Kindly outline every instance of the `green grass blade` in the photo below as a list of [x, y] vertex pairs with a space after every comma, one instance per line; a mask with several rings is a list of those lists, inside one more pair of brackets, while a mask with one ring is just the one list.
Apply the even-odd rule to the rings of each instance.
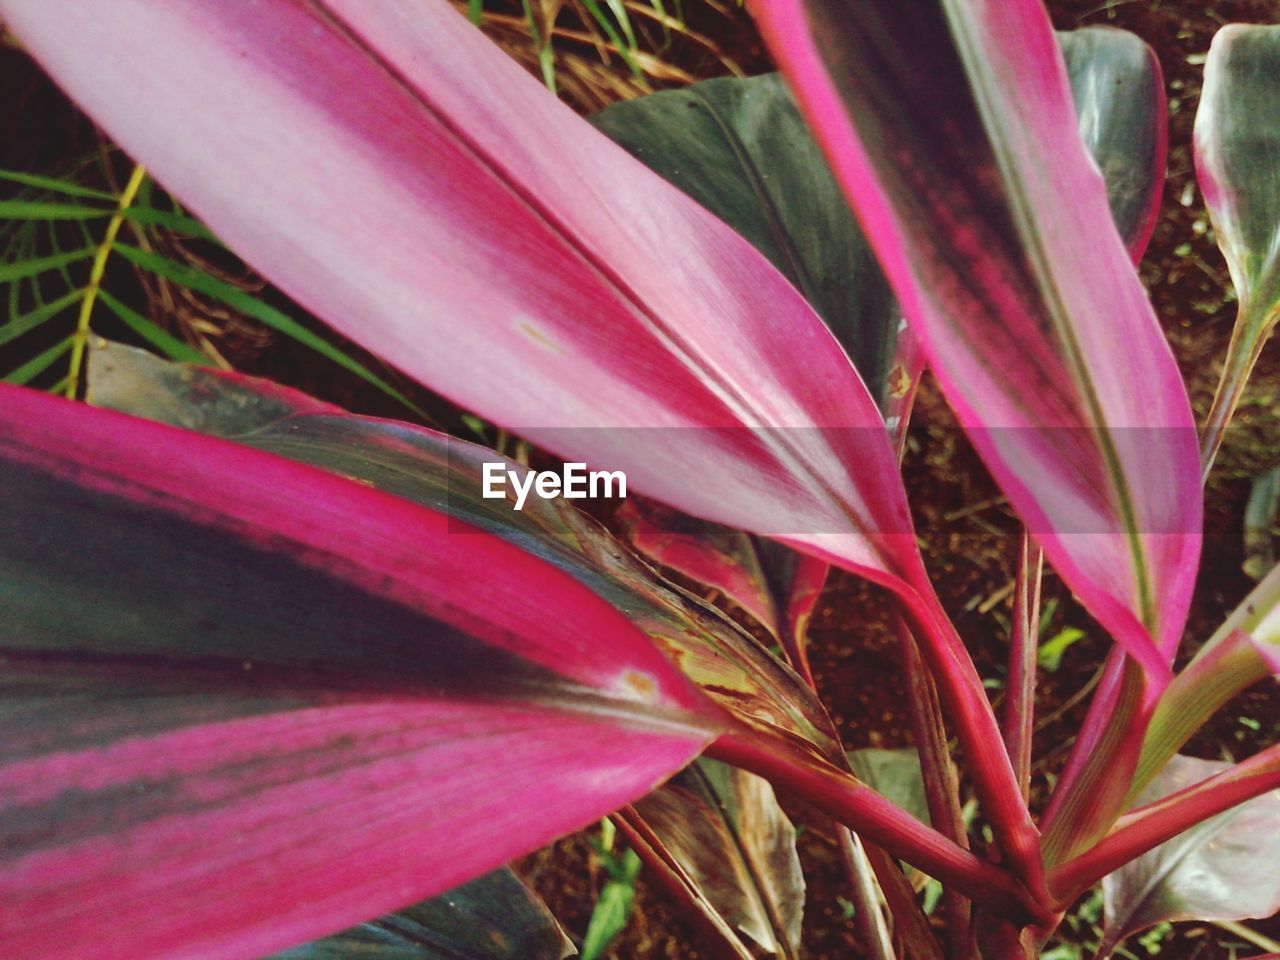
[[15, 316], [7, 323], [0, 325], [0, 346], [7, 344], [33, 330], [55, 317], [64, 310], [78, 303], [84, 294], [84, 289], [78, 289], [22, 316]]
[[476, 26], [481, 26], [484, 4], [483, 0], [468, 0], [468, 16], [471, 23]]
[[178, 232], [189, 234], [213, 242], [218, 242], [214, 234], [203, 224], [194, 218], [179, 213], [147, 207], [134, 206], [123, 211], [124, 220], [143, 225], [159, 226]]
[[229, 284], [191, 267], [148, 252], [127, 244], [117, 244], [114, 252], [140, 267], [195, 291], [217, 299], [244, 314], [299, 342], [369, 383], [424, 419], [430, 419], [429, 415], [389, 384], [366, 367], [309, 330], [281, 311]]
[[134, 332], [170, 359], [181, 362], [208, 364], [208, 359], [201, 352], [173, 336], [152, 321], [133, 310], [118, 300], [105, 289], [99, 289], [98, 300], [113, 313]]
[[111, 216], [111, 209], [88, 206], [38, 201], [16, 200], [0, 201], [0, 218], [49, 221], [70, 220], [85, 220]]
[[583, 0], [583, 4], [596, 22], [601, 28], [635, 77], [642, 78], [642, 73], [631, 52], [634, 47], [628, 45], [613, 24], [612, 19], [603, 11], [595, 0]]
[[554, 55], [549, 36], [545, 38], [541, 37], [537, 22], [532, 11], [530, 0], [522, 0], [525, 19], [538, 54], [538, 59], [543, 83], [554, 95], [557, 91], [554, 61]]
[[94, 248], [84, 248], [73, 252], [10, 263], [0, 264], [0, 283], [36, 276], [46, 271], [66, 265], [88, 259], [95, 254]]
[[21, 385], [25, 385], [45, 371], [71, 349], [72, 342], [69, 338], [50, 348], [25, 363], [3, 378], [4, 382]]
[[638, 49], [636, 38], [629, 14], [625, 7], [623, 0], [605, 0], [622, 30], [627, 42], [628, 49], [634, 51]]
[[54, 178], [4, 169], [0, 169], [0, 179], [70, 196], [102, 200], [114, 204], [118, 198], [111, 193], [82, 186], [76, 183]]
[[[46, 223], [48, 239], [53, 253], [60, 255], [67, 252], [58, 237], [58, 224], [54, 222]], [[65, 263], [57, 267], [56, 270], [62, 280], [66, 290], [73, 290], [77, 285]]]
[[610, 943], [626, 926], [629, 920], [634, 902], [636, 880], [640, 871], [641, 862], [633, 850], [628, 849], [612, 863], [605, 865], [611, 877], [605, 884], [594, 907], [583, 942], [581, 960], [594, 960], [604, 954]]

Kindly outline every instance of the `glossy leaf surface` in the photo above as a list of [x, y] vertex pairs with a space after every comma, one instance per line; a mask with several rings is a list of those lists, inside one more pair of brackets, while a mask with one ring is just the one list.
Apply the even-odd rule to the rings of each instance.
[[487, 448], [426, 429], [392, 421], [353, 416], [266, 381], [165, 362], [141, 351], [110, 343], [92, 355], [88, 397], [94, 404], [225, 437], [346, 476], [480, 527], [551, 563], [588, 586], [648, 634], [689, 677], [731, 712], [753, 723], [784, 729], [826, 757], [839, 756], [829, 717], [810, 689], [756, 641], [713, 608], [669, 584], [631, 554], [600, 525], [564, 500], [530, 497], [522, 511], [513, 510], [511, 500], [483, 498], [483, 464], [497, 462], [523, 476], [528, 469]]
[[1221, 29], [1214, 37], [1206, 63], [1203, 87], [1195, 122], [1194, 139], [1198, 178], [1219, 245], [1225, 257], [1238, 298], [1238, 313], [1218, 391], [1204, 431], [1203, 455], [1207, 472], [1256, 359], [1280, 317], [1280, 125], [1276, 120], [1276, 105], [1280, 98], [1280, 26], [1230, 25]]
[[1057, 33], [1067, 68], [1079, 131], [1104, 180], [1111, 213], [1124, 244], [1135, 261], [1141, 259], [1157, 220], [1165, 174], [1167, 151], [1167, 112], [1162, 73], [1154, 50], [1131, 32], [1098, 26]]
[[659, 790], [638, 802], [634, 808], [705, 900], [735, 929], [771, 955], [783, 958], [799, 956], [805, 885], [795, 845], [796, 833], [768, 783], [757, 776], [705, 758], [688, 767]]
[[510, 869], [505, 867], [431, 899], [325, 939], [276, 954], [271, 960], [484, 960], [564, 960], [577, 952], [545, 905]]
[[[1103, 879], [1106, 934], [1099, 955], [1105, 955], [1124, 938], [1163, 921], [1188, 919], [1231, 920], [1268, 917], [1280, 910], [1280, 873], [1275, 868], [1280, 858], [1280, 835], [1275, 828], [1280, 816], [1280, 792], [1272, 790], [1175, 837]], [[1152, 802], [1230, 768], [1230, 764], [1177, 755], [1150, 785], [1141, 802]]]
[[2, 0], [0, 14], [69, 93], [241, 256], [337, 329], [460, 404], [570, 460], [625, 471], [634, 490], [728, 525], [796, 540], [882, 580], [925, 588], [906, 502], [877, 410], [837, 343], [802, 297], [747, 241], [575, 115], [441, 0], [339, 0], [214, 4], [191, 0], [105, 0], [88, 19], [77, 0]]
[[33, 942], [49, 958], [258, 955], [322, 936], [448, 889], [642, 795], [701, 750], [723, 718], [623, 616], [567, 575], [511, 545], [434, 511], [309, 467], [216, 439], [11, 387], [0, 392], [0, 650], [5, 660], [0, 735], [0, 954], [21, 956]]
[[1184, 621], [1199, 552], [1200, 512], [1194, 433], [1189, 404], [1173, 358], [1111, 217], [1104, 183], [1078, 132], [1067, 75], [1048, 17], [1038, 0], [976, 5], [952, 0], [910, 5], [887, 0], [862, 5], [856, 18], [837, 0], [780, 0], [756, 5], [756, 16], [814, 128], [953, 407], [985, 461], [1059, 572], [1098, 620], [1157, 677], [1164, 677]]
[[194, 0], [103, 0], [88, 19], [76, 0], [0, 0], [0, 15], [73, 97], [242, 257], [336, 327], [452, 399], [567, 459], [627, 473], [629, 486], [696, 516], [777, 538], [888, 586], [917, 624], [998, 839], [1009, 857], [1034, 872], [1034, 826], [1016, 791], [980, 679], [934, 594], [918, 551], [895, 457], [874, 403], [831, 334], [791, 285], [745, 239], [575, 116], [441, 0], [335, 0], [212, 5]]

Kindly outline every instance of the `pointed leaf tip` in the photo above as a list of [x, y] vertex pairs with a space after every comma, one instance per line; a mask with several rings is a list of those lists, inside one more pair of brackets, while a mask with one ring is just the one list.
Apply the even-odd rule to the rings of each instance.
[[773, 0], [755, 5], [756, 18], [811, 121], [952, 406], [983, 458], [1056, 568], [1093, 614], [1158, 679], [1166, 680], [1188, 607], [1199, 553], [1201, 516], [1194, 429], [1189, 403], [1174, 360], [1112, 220], [1102, 177], [1081, 141], [1066, 72], [1047, 15], [1037, 0], [996, 4], [871, 2], [852, 18], [836, 0]]

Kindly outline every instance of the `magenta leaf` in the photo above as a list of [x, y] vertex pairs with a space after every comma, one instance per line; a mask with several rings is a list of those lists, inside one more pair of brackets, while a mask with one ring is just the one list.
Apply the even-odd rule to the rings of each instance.
[[444, 514], [290, 461], [216, 439], [8, 387], [0, 393], [0, 477], [6, 509], [0, 513], [0, 652], [4, 657], [0, 781], [0, 954], [21, 956], [33, 942], [50, 958], [257, 955], [324, 935], [441, 892], [639, 797], [700, 751], [724, 717], [661, 656], [642, 632], [579, 583], [537, 558]]
[[1191, 410], [1173, 358], [1111, 217], [1104, 183], [1077, 130], [1070, 86], [1049, 20], [1038, 0], [976, 5], [951, 0], [922, 6], [883, 0], [861, 5], [855, 18], [836, 0], [782, 0], [757, 5], [756, 16], [809, 117], [949, 400], [987, 464], [1063, 578], [1116, 639], [1157, 678], [1165, 678], [1185, 620], [1200, 546], [1200, 499]]
[[748, 78], [718, 78], [617, 103], [592, 117], [591, 122], [626, 150], [726, 222], [766, 256], [790, 280], [825, 321], [855, 365], [881, 409], [886, 409], [902, 315], [851, 210], [796, 106], [793, 95], [778, 74]]
[[576, 954], [573, 945], [540, 898], [509, 868], [504, 867], [431, 899], [329, 937], [274, 955], [271, 960], [486, 960], [563, 960]]
[[[303, 460], [428, 506], [436, 506], [510, 541], [560, 567], [616, 606], [663, 648], [682, 670], [751, 732], [756, 742], [800, 777], [859, 794], [852, 817], [876, 831], [889, 830], [883, 841], [926, 863], [958, 860], [968, 880], [991, 883], [993, 876], [980, 877], [982, 863], [937, 836], [909, 836], [903, 828], [906, 818], [850, 777], [829, 719], [809, 688], [758, 643], [710, 609], [658, 580], [592, 522], [560, 500], [534, 502], [516, 514], [507, 502], [479, 498], [480, 463], [502, 459], [491, 450], [405, 424], [340, 414], [310, 414], [315, 401], [252, 378], [166, 363], [140, 351], [109, 344], [93, 354], [88, 382], [92, 402], [214, 432], [231, 431], [237, 441]], [[283, 416], [281, 407], [295, 407], [301, 415]], [[938, 875], [951, 876], [944, 865]]]
[[797, 292], [745, 239], [595, 131], [501, 53], [446, 3], [268, 0], [251, 6], [182, 0], [102, 0], [90, 20], [76, 0], [0, 0], [0, 15], [74, 98], [239, 254], [333, 326], [452, 399], [567, 459], [627, 473], [630, 491], [650, 495], [695, 516], [775, 537], [894, 589], [917, 626], [1001, 846], [1028, 872], [1035, 871], [1034, 825], [1018, 795], [981, 682], [927, 581], [895, 459], [878, 410], [836, 341]]
[[1280, 26], [1228, 25], [1215, 34], [1206, 63], [1203, 88], [1196, 116], [1194, 139], [1198, 178], [1219, 245], [1225, 257], [1238, 298], [1237, 318], [1217, 392], [1203, 432], [1202, 455], [1206, 475], [1260, 351], [1280, 320], [1280, 133], [1271, 117], [1280, 92]]
[[[1274, 828], [1280, 817], [1280, 791], [1270, 791], [1187, 830], [1105, 877], [1102, 881], [1106, 919], [1105, 936], [1098, 955], [1105, 958], [1126, 937], [1161, 922], [1176, 920], [1234, 920], [1269, 917], [1280, 910], [1280, 833]], [[1151, 803], [1230, 768], [1228, 763], [1177, 755], [1149, 786], [1139, 802]]]
[[1140, 261], [1156, 223], [1165, 176], [1167, 153], [1167, 111], [1162, 72], [1154, 50], [1134, 34], [1114, 28], [1095, 26], [1057, 34], [1065, 60], [1080, 134], [1104, 179], [1112, 216], [1132, 260]]
[[506, 501], [480, 497], [484, 462], [498, 462], [522, 475], [527, 469], [482, 446], [408, 424], [351, 415], [264, 380], [162, 361], [140, 350], [109, 343], [91, 353], [88, 399], [97, 405], [224, 437], [337, 473], [475, 525], [551, 563], [579, 581], [623, 613], [665, 651], [681, 670], [722, 706], [746, 722], [780, 730], [827, 758], [841, 757], [831, 720], [811, 689], [748, 634], [716, 610], [666, 582], [624, 548], [603, 527], [564, 500], [531, 498], [519, 513]]
[[923, 580], [906, 503], [877, 409], [833, 337], [798, 293], [746, 240], [577, 117], [441, 0], [370, 4], [360, 0], [213, 5], [194, 0], [106, 0], [91, 21], [74, 0], [0, 0], [0, 15], [60, 84], [240, 255], [334, 327], [448, 397], [565, 458], [627, 473], [630, 486], [697, 516], [806, 544], [858, 570], [898, 584]]
[[655, 502], [631, 497], [619, 508], [619, 522], [628, 542], [646, 558], [719, 591], [777, 637], [781, 634], [778, 599], [772, 591], [757, 544], [762, 542], [741, 531], [689, 517]]

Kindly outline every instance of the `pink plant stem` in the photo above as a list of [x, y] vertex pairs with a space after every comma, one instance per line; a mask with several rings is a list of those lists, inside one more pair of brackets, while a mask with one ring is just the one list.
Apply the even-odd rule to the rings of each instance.
[[972, 775], [980, 803], [993, 829], [997, 843], [1008, 864], [1031, 890], [1044, 895], [1044, 874], [1040, 846], [1040, 834], [1032, 820], [1004, 745], [998, 723], [982, 683], [962, 641], [931, 589], [925, 595], [907, 591], [898, 594], [902, 613], [933, 676], [943, 704], [952, 721]]
[[871, 841], [1003, 915], [1032, 920], [1046, 916], [1044, 907], [1011, 872], [980, 858], [920, 822], [855, 777], [780, 737], [771, 737], [742, 725], [720, 736], [707, 750], [707, 755], [758, 774], [778, 787], [788, 789]]
[[1064, 906], [1102, 877], [1180, 833], [1243, 802], [1280, 787], [1280, 745], [1274, 745], [1233, 767], [1161, 800], [1128, 813], [1119, 819], [1111, 833], [1093, 847], [1050, 871], [1049, 886], [1057, 903]]
[[1003, 728], [1006, 747], [1025, 802], [1029, 800], [1031, 759], [1034, 724], [1035, 693], [1043, 554], [1024, 530], [1021, 541], [1012, 615], [1009, 658]]

